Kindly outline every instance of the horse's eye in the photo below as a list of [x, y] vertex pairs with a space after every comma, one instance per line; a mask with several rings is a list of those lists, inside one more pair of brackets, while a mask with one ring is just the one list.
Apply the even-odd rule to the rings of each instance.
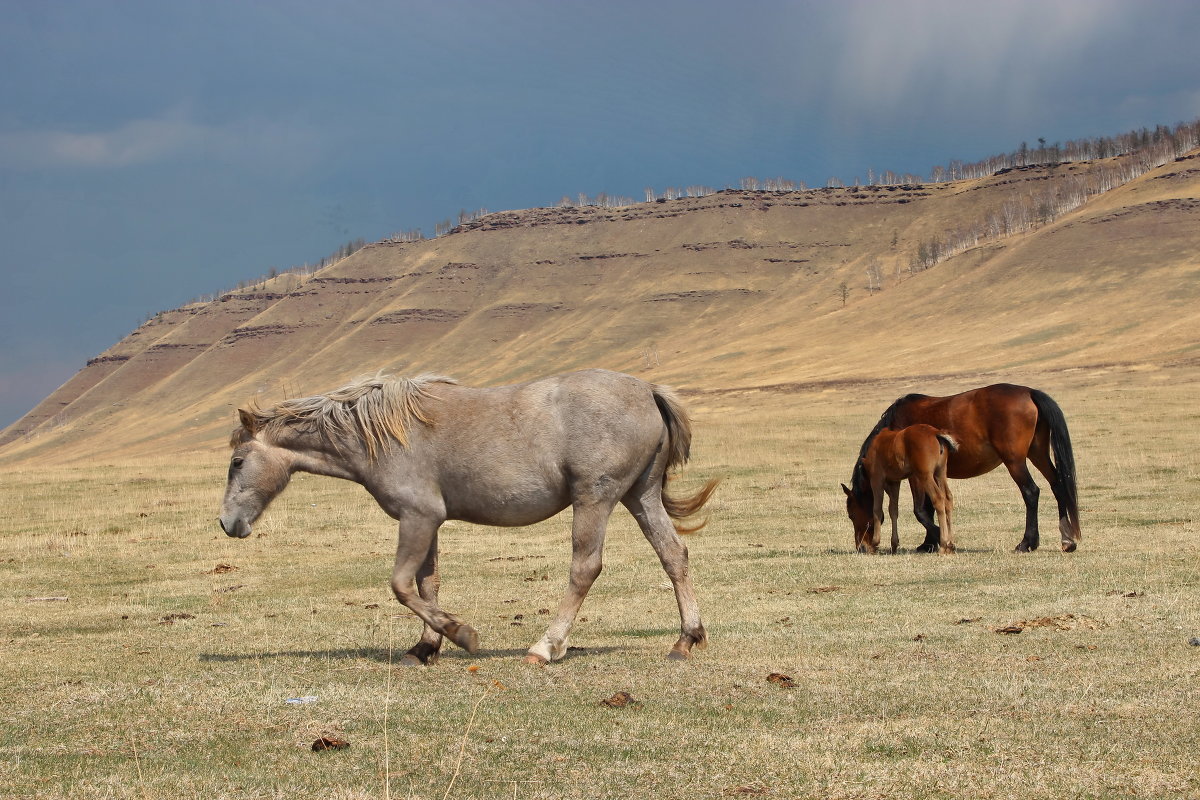
[[236, 457], [232, 459], [232, 467], [236, 469], [241, 468], [245, 460], [241, 457]]

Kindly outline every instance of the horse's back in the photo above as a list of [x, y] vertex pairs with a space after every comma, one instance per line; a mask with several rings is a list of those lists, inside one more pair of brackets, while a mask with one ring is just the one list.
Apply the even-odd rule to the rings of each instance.
[[1013, 384], [999, 383], [947, 396], [909, 395], [897, 401], [890, 410], [892, 427], [900, 428], [922, 423], [949, 432], [959, 444], [959, 449], [949, 455], [949, 473], [952, 478], [968, 478], [988, 472], [1007, 461], [1023, 457], [1033, 436], [1038, 419], [1030, 388]]

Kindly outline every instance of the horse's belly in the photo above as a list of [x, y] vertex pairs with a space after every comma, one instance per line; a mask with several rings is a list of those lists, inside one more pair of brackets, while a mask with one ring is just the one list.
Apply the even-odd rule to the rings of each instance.
[[535, 524], [551, 517], [565, 509], [571, 503], [566, 489], [552, 486], [526, 486], [518, 490], [498, 491], [457, 491], [445, 495], [447, 517], [479, 524], [498, 526], [521, 526]]
[[484, 525], [508, 527], [514, 527], [532, 525], [550, 518], [565, 509], [565, 505], [558, 506], [530, 507], [526, 506], [518, 508], [501, 507], [484, 510], [467, 509], [457, 514], [450, 515], [449, 518]]
[[966, 479], [976, 477], [988, 473], [1003, 463], [990, 446], [983, 448], [984, 452], [965, 452], [965, 448], [960, 447], [959, 451], [950, 455], [947, 466], [947, 476], [952, 479]]

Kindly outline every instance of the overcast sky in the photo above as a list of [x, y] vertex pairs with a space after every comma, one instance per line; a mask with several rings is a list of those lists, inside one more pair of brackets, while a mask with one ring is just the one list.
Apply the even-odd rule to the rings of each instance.
[[735, 185], [743, 176], [782, 177], [815, 185], [884, 170], [922, 175], [956, 157], [969, 162], [1044, 137], [1051, 143], [1200, 118], [1199, 3], [1188, 0], [896, 0], [869, 2], [473, 0], [463, 2], [143, 0], [0, 0], [0, 427], [9, 424], [150, 315], [280, 268], [317, 260], [353, 237], [374, 240], [416, 226], [432, 236], [435, 223], [465, 209], [503, 210], [553, 204], [564, 195], [608, 193], [642, 199], [644, 186]]

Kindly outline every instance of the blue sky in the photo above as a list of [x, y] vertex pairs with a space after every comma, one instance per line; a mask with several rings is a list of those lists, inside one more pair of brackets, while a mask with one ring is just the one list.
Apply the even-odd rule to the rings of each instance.
[[431, 236], [436, 222], [465, 209], [501, 210], [553, 204], [564, 195], [608, 193], [642, 199], [644, 186], [735, 185], [743, 176], [782, 177], [815, 185], [886, 170], [927, 175], [932, 165], [1014, 150], [1019, 144], [1103, 135], [1200, 118], [1200, 68], [1195, 58], [1200, 2], [1158, 0], [759, 2], [552, 1], [328, 2], [0, 0], [0, 349], [0, 426], [9, 424], [152, 314], [280, 268], [317, 260], [351, 238], [372, 240], [418, 226]]

